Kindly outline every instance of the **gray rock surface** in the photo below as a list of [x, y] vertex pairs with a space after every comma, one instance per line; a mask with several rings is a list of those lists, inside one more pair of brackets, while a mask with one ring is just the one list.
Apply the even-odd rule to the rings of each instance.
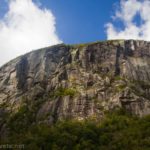
[[54, 122], [62, 119], [75, 118], [81, 120], [90, 117], [102, 118], [105, 111], [117, 108], [123, 108], [132, 114], [142, 116], [150, 114], [150, 42], [129, 40], [115, 40], [111, 41], [99, 42], [94, 43], [77, 45], [66, 45], [62, 44], [30, 52], [11, 61], [0, 68], [0, 124], [1, 126], [4, 114], [10, 115], [17, 113], [20, 108], [25, 105], [31, 110], [36, 107], [34, 110], [36, 121]]

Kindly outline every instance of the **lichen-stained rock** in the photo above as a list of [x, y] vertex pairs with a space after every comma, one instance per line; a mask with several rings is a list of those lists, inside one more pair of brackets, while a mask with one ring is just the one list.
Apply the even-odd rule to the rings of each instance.
[[112, 41], [108, 41], [77, 45], [68, 45], [62, 44], [30, 52], [11, 61], [0, 68], [0, 110], [10, 116], [18, 112], [22, 106], [26, 105], [34, 115], [37, 122], [45, 121], [49, 123], [57, 122], [57, 120], [73, 118], [79, 119], [84, 119], [90, 117], [102, 118], [105, 110], [111, 110], [122, 107], [132, 114], [142, 116], [150, 114], [150, 43], [145, 41], [123, 40], [114, 40]]

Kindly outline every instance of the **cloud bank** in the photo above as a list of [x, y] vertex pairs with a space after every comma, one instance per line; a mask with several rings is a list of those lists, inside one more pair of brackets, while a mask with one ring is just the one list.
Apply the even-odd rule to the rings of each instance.
[[56, 32], [55, 22], [55, 18], [50, 10], [49, 10], [45, 8], [44, 9], [40, 8], [38, 4], [35, 3], [31, 0], [8, 0], [8, 11], [0, 21], [0, 66], [5, 63], [11, 59], [16, 57], [29, 51], [43, 47], [49, 46], [55, 44], [60, 43], [61, 41], [57, 35]]
[[106, 26], [107, 39], [135, 39], [146, 40], [150, 41], [150, 0], [121, 0], [121, 1], [117, 10], [116, 11], [114, 16], [113, 17], [114, 21], [119, 21], [122, 23], [122, 27], [120, 28], [116, 27], [113, 23], [107, 23]]

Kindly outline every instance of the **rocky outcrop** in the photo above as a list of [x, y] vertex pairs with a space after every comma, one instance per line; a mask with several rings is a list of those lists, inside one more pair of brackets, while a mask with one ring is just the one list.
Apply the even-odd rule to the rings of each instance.
[[[58, 120], [71, 118], [82, 119], [89, 117], [103, 118], [104, 111], [119, 108], [123, 108], [132, 114], [142, 116], [150, 114], [150, 43], [145, 41], [123, 40], [115, 40], [113, 41], [99, 42], [80, 45], [66, 45], [62, 44], [30, 52], [11, 61], [0, 68], [0, 108], [1, 118], [4, 114], [10, 116], [16, 113], [24, 106], [28, 107], [29, 111], [33, 113], [37, 122], [43, 121], [51, 123]], [[3, 119], [0, 120], [2, 125]]]

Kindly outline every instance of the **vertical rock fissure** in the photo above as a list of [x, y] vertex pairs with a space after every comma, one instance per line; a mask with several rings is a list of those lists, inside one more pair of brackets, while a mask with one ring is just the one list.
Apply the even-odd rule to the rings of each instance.
[[27, 86], [26, 88], [26, 82], [28, 71], [28, 61], [26, 56], [24, 56], [24, 58], [23, 56], [21, 60], [16, 66], [16, 75], [17, 73], [16, 77], [17, 75], [18, 84], [17, 85], [18, 89], [23, 90], [21, 91], [26, 91]]
[[120, 74], [120, 67], [119, 63], [120, 55], [120, 51], [121, 47], [119, 46], [117, 47], [116, 56], [115, 69], [115, 76], [116, 76]]

